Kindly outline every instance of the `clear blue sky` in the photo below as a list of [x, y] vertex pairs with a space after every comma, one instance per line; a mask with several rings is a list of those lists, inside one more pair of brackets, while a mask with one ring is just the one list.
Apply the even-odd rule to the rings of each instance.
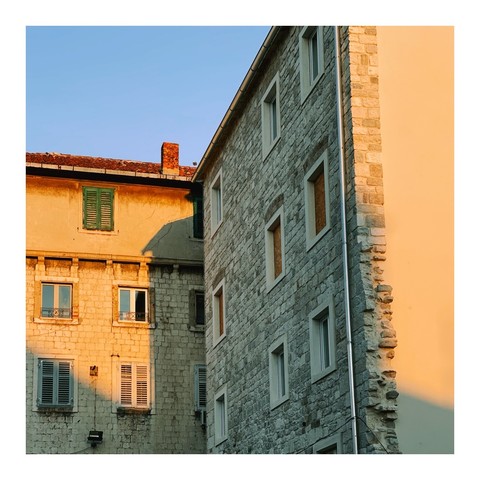
[[31, 152], [54, 152], [122, 159], [159, 162], [161, 145], [164, 141], [180, 143], [180, 164], [189, 165], [200, 160], [270, 29], [270, 26], [153, 27], [88, 26], [84, 27], [34, 26], [26, 28], [26, 151]]

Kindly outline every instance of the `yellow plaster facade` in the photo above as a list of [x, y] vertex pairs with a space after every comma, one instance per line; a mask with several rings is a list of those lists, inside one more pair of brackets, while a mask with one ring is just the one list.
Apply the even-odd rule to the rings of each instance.
[[393, 287], [394, 305], [394, 322], [398, 340], [394, 365], [397, 372], [399, 415], [397, 428], [401, 450], [405, 453], [453, 453], [454, 359], [454, 262], [453, 253], [454, 231], [454, 194], [453, 189], [454, 167], [454, 101], [453, 96], [454, 74], [454, 27], [377, 27], [383, 170], [387, 243], [386, 279]]

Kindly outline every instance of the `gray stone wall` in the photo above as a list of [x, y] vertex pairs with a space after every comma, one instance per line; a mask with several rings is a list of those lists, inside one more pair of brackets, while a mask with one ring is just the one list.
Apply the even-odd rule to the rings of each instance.
[[[300, 99], [299, 58], [299, 27], [282, 31], [271, 57], [262, 65], [262, 74], [248, 92], [248, 98], [240, 117], [207, 168], [204, 187], [205, 205], [205, 277], [207, 322], [206, 339], [208, 404], [207, 411], [207, 450], [212, 453], [312, 453], [317, 445], [328, 439], [338, 439], [337, 447], [344, 453], [352, 453], [345, 321], [340, 214], [337, 122], [335, 103], [334, 28], [324, 28], [325, 73], [303, 104]], [[370, 288], [366, 294], [364, 284], [372, 279], [357, 265], [351, 268], [355, 281], [354, 330], [356, 382], [360, 387], [359, 405], [371, 407], [370, 392], [364, 385], [379, 380], [373, 352], [366, 360], [366, 350], [377, 350], [378, 344], [371, 346], [365, 331], [365, 315], [369, 315], [371, 323], [377, 324], [375, 296], [373, 311], [365, 298], [374, 293]], [[304, 176], [324, 152], [328, 157], [330, 229], [313, 248], [306, 250]], [[309, 313], [330, 299], [334, 307], [335, 321], [336, 368], [324, 378], [312, 383], [310, 374]], [[265, 226], [273, 211], [283, 207], [284, 222], [285, 277], [268, 292], [266, 281]], [[261, 99], [276, 73], [279, 77], [281, 124], [281, 138], [267, 157], [262, 159]], [[269, 348], [281, 335], [286, 335], [288, 350], [289, 399], [274, 409], [270, 409]], [[217, 344], [213, 342], [212, 321], [212, 290], [223, 277], [225, 284], [226, 337]], [[225, 385], [227, 393], [228, 438], [219, 444], [215, 443], [214, 394]], [[210, 186], [221, 167], [223, 182], [223, 222], [212, 235], [210, 223], [211, 207]], [[349, 229], [352, 233], [357, 226], [354, 185], [350, 184], [347, 190], [349, 198]], [[358, 262], [361, 255], [374, 251], [369, 246], [362, 250], [356, 236], [350, 233], [354, 248], [350, 261]], [[380, 446], [369, 447], [377, 441], [363, 433], [362, 451], [380, 451]]]

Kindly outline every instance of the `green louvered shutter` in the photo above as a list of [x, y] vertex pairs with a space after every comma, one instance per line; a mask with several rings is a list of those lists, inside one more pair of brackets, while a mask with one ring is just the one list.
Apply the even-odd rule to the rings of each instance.
[[113, 230], [113, 189], [100, 189], [99, 194], [99, 229], [109, 231]]
[[83, 225], [85, 229], [94, 230], [100, 230], [109, 231], [113, 230], [113, 203], [114, 193], [113, 189], [108, 189], [92, 187], [83, 187]]

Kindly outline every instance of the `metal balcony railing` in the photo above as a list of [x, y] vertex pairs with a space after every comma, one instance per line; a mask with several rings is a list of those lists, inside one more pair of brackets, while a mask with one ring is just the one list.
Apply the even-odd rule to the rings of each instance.
[[71, 309], [69, 308], [42, 308], [41, 311], [41, 316], [44, 318], [64, 318], [68, 319], [71, 318]]
[[120, 312], [119, 315], [119, 319], [123, 321], [136, 321], [143, 322], [147, 321], [148, 316], [146, 312]]

